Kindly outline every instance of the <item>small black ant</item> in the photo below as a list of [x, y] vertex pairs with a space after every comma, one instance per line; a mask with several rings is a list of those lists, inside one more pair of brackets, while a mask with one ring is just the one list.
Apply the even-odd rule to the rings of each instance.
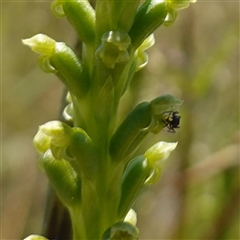
[[165, 124], [164, 128], [165, 127], [167, 127], [169, 132], [175, 133], [176, 131], [173, 129], [178, 128], [179, 128], [180, 120], [181, 116], [177, 115], [180, 112], [174, 111], [172, 112], [168, 111], [170, 112], [166, 112], [164, 113], [169, 113], [168, 117], [167, 117], [164, 122], [164, 119], [163, 121]]

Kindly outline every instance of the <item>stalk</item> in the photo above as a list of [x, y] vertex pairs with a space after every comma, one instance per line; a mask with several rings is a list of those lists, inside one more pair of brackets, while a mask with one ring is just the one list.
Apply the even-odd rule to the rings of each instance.
[[121, 124], [117, 127], [118, 110], [122, 97], [127, 90], [135, 72], [144, 67], [148, 61], [148, 57], [145, 51], [154, 44], [153, 32], [164, 23], [169, 23], [169, 16], [173, 14], [177, 7], [183, 8], [186, 4], [186, 0], [181, 0], [178, 4], [168, 0], [147, 0], [141, 5], [139, 0], [129, 0], [97, 1], [95, 10], [87, 0], [57, 0], [52, 3], [52, 9], [57, 17], [66, 17], [82, 42], [82, 56], [77, 55], [67, 44], [55, 40], [43, 34], [39, 34], [31, 38], [23, 40], [24, 44], [30, 46], [32, 50], [40, 54], [39, 63], [43, 71], [56, 75], [66, 87], [68, 92], [68, 104], [63, 112], [67, 123], [57, 120], [51, 121], [39, 127], [39, 131], [34, 138], [34, 144], [40, 156], [39, 160], [42, 170], [46, 173], [58, 196], [70, 213], [73, 239], [79, 240], [122, 239], [137, 239], [139, 231], [136, 226], [136, 217], [131, 209], [140, 192], [147, 184], [151, 185], [159, 178], [161, 171], [161, 161], [165, 160], [176, 147], [176, 143], [159, 142], [138, 156], [134, 156], [136, 151], [149, 133], [158, 134], [164, 127], [173, 132], [180, 126], [180, 116], [176, 116], [183, 101], [168, 94], [164, 94], [148, 102], [143, 102], [138, 105], [129, 113]]

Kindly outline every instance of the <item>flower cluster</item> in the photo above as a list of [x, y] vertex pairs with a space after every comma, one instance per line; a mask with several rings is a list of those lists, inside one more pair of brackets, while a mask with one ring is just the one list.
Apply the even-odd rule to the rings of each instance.
[[[161, 162], [166, 159], [175, 148], [177, 143], [158, 142], [141, 155], [135, 156], [135, 152], [149, 133], [158, 134], [166, 125], [166, 113], [176, 112], [183, 101], [167, 94], [156, 98], [149, 102], [143, 102], [135, 107], [119, 126], [116, 126], [117, 112], [120, 100], [127, 89], [134, 73], [144, 67], [148, 61], [148, 57], [145, 51], [154, 44], [153, 32], [163, 24], [168, 25], [174, 21], [178, 10], [187, 7], [192, 0], [147, 0], [142, 3], [138, 0], [128, 1], [97, 1], [95, 8], [86, 0], [56, 0], [50, 5], [56, 17], [66, 17], [76, 31], [82, 43], [83, 53], [79, 57], [66, 43], [58, 42], [44, 34], [38, 34], [22, 42], [40, 55], [39, 60], [40, 67], [44, 72], [56, 74], [68, 90], [68, 103], [63, 112], [66, 122], [52, 121], [40, 126], [39, 130], [34, 139], [34, 144], [40, 155], [40, 166], [44, 170], [55, 189], [59, 197], [68, 209], [70, 213], [73, 227], [74, 239], [137, 239], [138, 233], [136, 226], [136, 214], [131, 208], [139, 193], [146, 184], [152, 184], [159, 178], [161, 170]], [[26, 240], [41, 239], [46, 239], [40, 236], [32, 235]]]

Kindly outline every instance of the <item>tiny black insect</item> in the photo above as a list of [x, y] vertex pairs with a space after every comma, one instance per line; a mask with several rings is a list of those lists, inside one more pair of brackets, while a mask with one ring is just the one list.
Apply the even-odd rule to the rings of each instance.
[[173, 112], [166, 112], [164, 113], [169, 113], [168, 117], [164, 120], [166, 121], [163, 120], [164, 124], [165, 122], [165, 127], [167, 127], [169, 132], [175, 133], [175, 129], [174, 131], [175, 128], [179, 128], [180, 120], [181, 116], [177, 115], [180, 112], [175, 111]]

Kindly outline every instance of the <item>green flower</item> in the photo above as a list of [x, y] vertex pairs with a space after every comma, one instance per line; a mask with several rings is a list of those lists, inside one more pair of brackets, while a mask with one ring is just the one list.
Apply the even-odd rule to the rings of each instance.
[[174, 22], [177, 17], [178, 13], [178, 11], [188, 7], [191, 4], [189, 3], [194, 3], [198, 0], [167, 0], [167, 3], [168, 13], [165, 19], [164, 24], [165, 26], [169, 26]]
[[48, 73], [55, 73], [67, 87], [71, 94], [73, 94], [78, 97], [82, 97], [82, 96], [86, 95], [89, 89], [89, 82], [85, 72], [83, 70], [82, 64], [71, 48], [62, 42], [57, 42], [53, 39], [43, 34], [38, 34], [30, 38], [22, 40], [24, 44], [29, 46], [34, 52], [40, 54], [39, 61], [40, 66], [42, 70]]
[[67, 159], [69, 158], [66, 153], [67, 148], [70, 143], [72, 133], [72, 129], [66, 124], [59, 121], [51, 121], [39, 127], [39, 130], [34, 138], [33, 142], [36, 149], [39, 153], [43, 154], [49, 149], [51, 149], [53, 156], [57, 159]]
[[163, 161], [168, 158], [171, 152], [172, 151], [176, 148], [177, 144], [177, 142], [175, 143], [170, 143], [161, 141], [155, 144], [146, 151], [144, 155], [148, 160], [151, 165], [153, 165], [157, 162]]
[[129, 59], [129, 55], [127, 49], [131, 42], [131, 40], [127, 33], [120, 31], [112, 31], [105, 33], [102, 38], [102, 43], [96, 52], [96, 54], [104, 63], [108, 68], [114, 68], [117, 63], [127, 62]]
[[144, 41], [139, 47], [136, 51], [135, 53], [136, 61], [136, 71], [140, 70], [145, 67], [148, 62], [148, 56], [146, 52], [145, 51], [154, 45], [155, 41], [154, 35], [152, 33], [151, 35], [144, 40]]
[[161, 141], [155, 144], [146, 151], [144, 155], [152, 169], [152, 171], [145, 183], [148, 184], [152, 184], [156, 182], [160, 177], [161, 173], [161, 163], [168, 158], [170, 154], [176, 147], [178, 143], [170, 143]]

